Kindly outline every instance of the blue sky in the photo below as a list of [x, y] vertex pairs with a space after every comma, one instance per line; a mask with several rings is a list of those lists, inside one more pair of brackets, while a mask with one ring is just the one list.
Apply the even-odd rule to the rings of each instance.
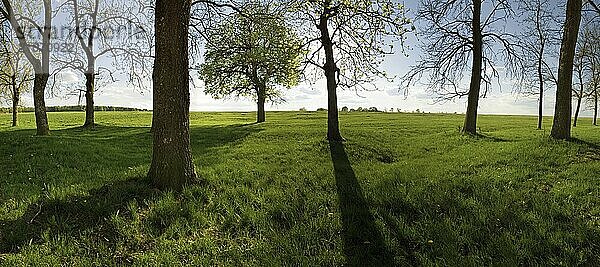
[[[339, 90], [339, 107], [347, 106], [351, 108], [362, 107], [376, 107], [380, 109], [400, 108], [404, 111], [413, 111], [417, 109], [428, 112], [451, 112], [463, 113], [466, 107], [465, 99], [458, 99], [452, 102], [434, 103], [434, 96], [429, 94], [423, 86], [416, 85], [409, 88], [408, 96], [399, 90], [399, 81], [391, 83], [382, 80], [377, 83], [379, 91], [357, 92], [350, 90]], [[537, 98], [514, 94], [512, 86], [509, 81], [505, 78], [502, 90], [494, 89], [491, 94], [480, 102], [480, 114], [537, 114]], [[151, 89], [141, 90], [133, 88], [122, 82], [118, 82], [100, 87], [95, 100], [96, 105], [122, 106], [151, 109], [152, 105], [152, 98]], [[324, 81], [320, 81], [313, 85], [304, 83], [295, 88], [285, 91], [285, 98], [287, 102], [273, 106], [268, 105], [267, 110], [297, 110], [301, 108], [312, 110], [327, 106], [327, 97]], [[241, 99], [216, 100], [204, 94], [201, 82], [196, 81], [197, 87], [191, 89], [191, 111], [250, 111], [255, 110], [255, 103], [249, 100]], [[420, 52], [416, 38], [411, 33], [406, 43], [409, 48], [406, 54], [398, 52], [387, 58], [381, 67], [392, 75], [401, 76], [408, 71], [409, 66], [418, 60]], [[47, 105], [77, 105], [78, 97], [68, 97], [59, 95], [47, 99]], [[550, 90], [546, 95], [544, 109], [545, 115], [552, 115], [554, 103], [554, 91]], [[62, 77], [67, 80], [74, 83], [83, 83], [82, 77], [74, 73], [65, 72]], [[407, 1], [406, 5], [412, 11], [416, 10], [417, 1]], [[24, 100], [24, 105], [31, 106], [33, 102], [29, 94]]]

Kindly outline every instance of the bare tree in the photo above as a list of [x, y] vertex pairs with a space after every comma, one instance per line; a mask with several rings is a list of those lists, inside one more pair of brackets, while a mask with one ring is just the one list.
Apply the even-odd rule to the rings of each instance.
[[244, 16], [242, 10], [250, 1], [246, 0], [192, 0], [190, 23], [190, 31], [189, 32], [191, 41], [189, 47], [191, 75], [197, 74], [201, 65], [204, 61], [204, 49], [206, 44], [210, 39], [210, 33], [215, 31], [223, 22], [229, 19], [236, 14]]
[[573, 127], [577, 127], [577, 124], [581, 108], [582, 100], [586, 97], [585, 86], [586, 64], [587, 62], [585, 61], [586, 53], [587, 48], [585, 42], [577, 49], [574, 61], [574, 73], [577, 78], [577, 82], [572, 86], [572, 93], [575, 98], [577, 103], [573, 120]]
[[27, 63], [23, 53], [13, 36], [9, 27], [3, 23], [0, 23], [0, 96], [8, 100], [12, 105], [12, 126], [15, 127], [18, 125], [18, 110], [20, 103], [22, 93], [27, 91], [30, 87], [30, 83], [32, 80], [31, 75], [33, 72], [30, 65]]
[[409, 30], [410, 20], [406, 18], [404, 6], [391, 0], [366, 0], [354, 1], [332, 0], [289, 0], [284, 3], [289, 4], [292, 18], [296, 21], [299, 28], [298, 32], [304, 35], [309, 52], [306, 61], [307, 66], [313, 66], [318, 71], [323, 73], [327, 81], [328, 103], [328, 131], [327, 136], [330, 141], [343, 141], [339, 130], [337, 88], [351, 88], [355, 90], [370, 89], [376, 89], [373, 83], [377, 78], [390, 78], [379, 67], [382, 60], [386, 55], [393, 53], [393, 43], [402, 41], [405, 33]]
[[523, 47], [524, 72], [523, 81], [520, 88], [521, 92], [527, 95], [538, 96], [538, 121], [537, 128], [542, 130], [543, 116], [543, 107], [545, 88], [546, 83], [556, 84], [555, 70], [555, 66], [550, 63], [554, 58], [559, 42], [560, 23], [556, 10], [555, 3], [551, 3], [543, 0], [520, 0], [520, 9], [524, 11], [522, 17], [523, 32], [521, 36]]
[[580, 111], [583, 101], [587, 102], [585, 107], [588, 106], [594, 110], [594, 125], [596, 125], [598, 110], [598, 74], [600, 66], [598, 66], [599, 60], [598, 52], [600, 48], [600, 24], [596, 21], [596, 17], [594, 13], [585, 12], [582, 16], [582, 29], [578, 40], [574, 63], [574, 74], [577, 80], [573, 87], [573, 95], [577, 101], [574, 118], [573, 127], [577, 127]]
[[[594, 91], [596, 86], [595, 83], [597, 68], [596, 63], [598, 56], [598, 48], [600, 48], [598, 44], [598, 24], [594, 22], [594, 17], [584, 13], [582, 29], [578, 39], [573, 66], [574, 70], [574, 74], [577, 80], [573, 85], [573, 95], [577, 101], [577, 105], [575, 107], [575, 115], [573, 119], [573, 127], [577, 127], [577, 124], [581, 110], [583, 101], [592, 98], [597, 94]], [[593, 109], [597, 112], [597, 107]]]
[[597, 5], [595, 0], [587, 0], [586, 2], [590, 5], [592, 10], [599, 14], [600, 14], [600, 7]]
[[[52, 0], [41, 0], [43, 9], [43, 15], [39, 16], [43, 18], [43, 25], [39, 25], [35, 18], [38, 16], [28, 16], [28, 14], [18, 13], [13, 5], [17, 1], [6, 0], [2, 0], [0, 8], [0, 14], [4, 17], [8, 19], [21, 48], [24, 54], [34, 70], [34, 86], [33, 90], [34, 106], [36, 121], [37, 135], [49, 135], [49, 129], [45, 101], [45, 93], [50, 74], [49, 70], [50, 66], [50, 42], [52, 27]], [[41, 42], [37, 43], [31, 39], [27, 39], [25, 28], [30, 28], [35, 30], [41, 37]]]
[[[69, 68], [81, 73], [85, 76], [85, 80], [86, 118], [83, 127], [91, 127], [95, 126], [94, 111], [94, 96], [99, 78], [109, 79], [110, 82], [115, 82], [115, 72], [120, 71], [129, 76], [133, 85], [142, 86], [141, 80], [150, 76], [150, 65], [148, 61], [151, 57], [151, 30], [146, 28], [145, 24], [151, 22], [145, 15], [145, 6], [141, 5], [137, 1], [103, 0], [84, 1], [78, 0], [67, 0], [61, 7], [65, 13], [70, 14], [69, 24], [73, 26], [70, 35], [79, 46], [55, 58], [61, 69]], [[101, 58], [110, 59], [113, 63], [113, 68], [97, 66], [97, 61]]]
[[[519, 55], [520, 46], [516, 35], [508, 32], [506, 26], [508, 21], [513, 18], [514, 13], [508, 0], [454, 0], [450, 1], [434, 0], [422, 0], [416, 19], [420, 24], [419, 35], [426, 40], [422, 45], [423, 54], [421, 58], [403, 78], [407, 87], [420, 80], [426, 73], [428, 82], [425, 83], [429, 90], [437, 94], [439, 101], [448, 101], [458, 98], [467, 97], [467, 108], [463, 132], [471, 134], [477, 134], [477, 118], [479, 101], [480, 97], [486, 97], [494, 81], [500, 86], [500, 75], [497, 64], [504, 63], [507, 74], [516, 78], [521, 75], [522, 65]], [[465, 73], [470, 73], [470, 80], [468, 90], [463, 87]]]
[[589, 53], [589, 56], [587, 57], [589, 66], [589, 80], [587, 84], [587, 90], [586, 88], [587, 96], [586, 101], [588, 105], [593, 111], [593, 125], [597, 127], [598, 112], [600, 96], [600, 54], [596, 52], [600, 50], [600, 25], [594, 23], [587, 32], [589, 40], [589, 51], [596, 51], [593, 53]]

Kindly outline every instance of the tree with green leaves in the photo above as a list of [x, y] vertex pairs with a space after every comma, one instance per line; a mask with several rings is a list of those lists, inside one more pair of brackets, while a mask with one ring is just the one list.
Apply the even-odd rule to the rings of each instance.
[[265, 102], [269, 101], [275, 103], [283, 101], [281, 88], [289, 88], [298, 84], [300, 76], [300, 67], [303, 53], [301, 41], [294, 31], [287, 24], [282, 11], [273, 5], [264, 5], [256, 1], [241, 8], [241, 13], [237, 12], [229, 16], [216, 27], [204, 33], [207, 37], [205, 49], [205, 63], [200, 66], [200, 78], [204, 80], [206, 93], [217, 99], [229, 97], [249, 97], [255, 100], [257, 104], [257, 123], [265, 122]]
[[306, 66], [313, 66], [325, 77], [328, 96], [328, 125], [327, 138], [331, 141], [343, 141], [339, 128], [337, 92], [338, 87], [359, 90], [377, 89], [373, 82], [380, 78], [391, 78], [379, 68], [385, 56], [394, 53], [394, 44], [403, 42], [405, 33], [409, 31], [411, 22], [405, 15], [404, 5], [392, 0], [289, 0], [283, 2], [290, 7], [290, 17], [295, 20], [300, 28], [309, 52], [305, 59]]

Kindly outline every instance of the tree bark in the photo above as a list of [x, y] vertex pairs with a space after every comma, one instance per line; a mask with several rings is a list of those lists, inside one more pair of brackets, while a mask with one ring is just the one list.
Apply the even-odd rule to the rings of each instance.
[[50, 131], [49, 130], [48, 121], [45, 102], [45, 88], [47, 84], [49, 77], [49, 73], [36, 73], [34, 77], [34, 86], [33, 90], [34, 106], [34, 111], [36, 120], [37, 136], [44, 136], [49, 135]]
[[13, 76], [12, 85], [12, 91], [13, 89], [12, 96], [12, 127], [17, 127], [18, 125], [18, 107], [20, 99], [20, 92], [18, 87], [16, 83], [16, 78], [17, 77]]
[[95, 75], [93, 71], [85, 74], [86, 82], [86, 90], [85, 94], [86, 102], [86, 106], [85, 111], [86, 115], [85, 122], [83, 127], [92, 127], [95, 125], [94, 110], [95, 105], [94, 104], [95, 79]]
[[482, 75], [483, 47], [483, 43], [481, 29], [481, 0], [473, 0], [473, 18], [472, 25], [473, 33], [472, 31], [473, 45], [473, 58], [469, 93], [468, 98], [467, 110], [463, 130], [464, 133], [473, 134], [477, 134], [477, 127], [478, 105], [480, 95], [480, 91]]
[[578, 36], [581, 17], [582, 0], [568, 0], [567, 3], [566, 17], [560, 54], [559, 68], [554, 119], [551, 133], [551, 137], [557, 139], [571, 139], [572, 91], [572, 79], [573, 65], [577, 40]]
[[325, 53], [325, 64], [323, 68], [324, 70], [327, 82], [328, 100], [328, 127], [327, 138], [331, 141], [342, 141], [344, 140], [340, 133], [339, 126], [337, 99], [337, 85], [336, 74], [338, 71], [335, 61], [333, 47], [333, 43], [331, 39], [328, 27], [329, 14], [333, 11], [330, 9], [331, 5], [331, 0], [326, 0], [323, 14], [321, 15], [319, 23], [317, 27], [320, 31], [321, 35], [320, 37]]
[[266, 88], [263, 86], [258, 86], [257, 103], [257, 123], [261, 123], [266, 121], [265, 103], [266, 99]]
[[193, 163], [190, 144], [189, 123], [189, 114], [190, 96], [189, 87], [188, 30], [191, 4], [191, 0], [157, 0], [155, 10], [155, 48], [156, 52], [153, 75], [154, 102], [153, 121], [153, 153], [149, 176], [158, 188], [165, 189], [181, 190], [185, 185], [194, 181], [197, 178]]

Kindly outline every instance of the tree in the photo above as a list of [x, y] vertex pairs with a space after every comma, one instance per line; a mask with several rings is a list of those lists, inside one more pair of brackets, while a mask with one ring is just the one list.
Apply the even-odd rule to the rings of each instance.
[[[145, 64], [145, 58], [150, 57], [151, 41], [147, 36], [151, 32], [146, 29], [144, 24], [150, 21], [144, 17], [144, 7], [139, 5], [136, 1], [102, 0], [83, 1], [79, 0], [67, 0], [62, 7], [70, 16], [70, 22], [74, 30], [70, 33], [80, 49], [73, 49], [71, 57], [56, 58], [62, 68], [72, 69], [81, 73], [85, 76], [85, 91], [86, 106], [85, 111], [86, 115], [84, 127], [91, 127], [95, 126], [94, 109], [94, 94], [96, 90], [96, 83], [99, 78], [109, 78], [114, 82], [113, 69], [99, 67], [95, 64], [100, 58], [109, 57], [113, 62], [113, 67], [121, 67], [126, 64], [125, 72], [132, 78], [149, 77], [149, 64]], [[122, 62], [119, 65], [116, 61]]]
[[[34, 106], [36, 120], [37, 136], [49, 135], [49, 129], [45, 101], [45, 92], [50, 75], [49, 71], [50, 63], [50, 43], [52, 27], [52, 0], [42, 0], [43, 5], [43, 25], [39, 25], [35, 18], [38, 16], [29, 16], [23, 13], [15, 13], [14, 1], [6, 0], [2, 0], [2, 4], [0, 7], [0, 13], [3, 17], [7, 18], [18, 40], [18, 42], [24, 54], [34, 70], [34, 86], [33, 90]], [[26, 33], [24, 29], [28, 27], [32, 28], [41, 35], [41, 41], [38, 46], [33, 40], [27, 39]], [[19, 5], [16, 10], [20, 10]]]
[[[419, 32], [425, 41], [422, 45], [423, 54], [421, 58], [404, 77], [406, 88], [421, 79], [423, 75], [428, 74], [428, 89], [437, 94], [440, 101], [446, 101], [467, 96], [467, 108], [464, 125], [462, 131], [469, 134], [477, 134], [477, 118], [479, 101], [480, 97], [486, 97], [495, 79], [500, 86], [499, 72], [496, 65], [503, 61], [506, 68], [507, 74], [518, 78], [522, 73], [522, 63], [519, 56], [520, 45], [515, 35], [507, 32], [506, 24], [514, 15], [509, 0], [455, 0], [451, 1], [431, 0], [422, 0], [416, 19], [423, 26]], [[468, 90], [463, 88], [463, 80], [465, 73], [470, 73]], [[480, 88], [483, 82], [485, 88]]]
[[0, 95], [7, 99], [9, 99], [12, 105], [12, 126], [15, 127], [18, 125], [18, 109], [22, 93], [27, 91], [30, 87], [31, 77], [32, 71], [30, 66], [25, 62], [23, 53], [13, 38], [8, 28], [2, 23], [0, 26], [0, 36], [2, 36], [2, 40], [0, 40]]
[[523, 46], [524, 72], [525, 73], [523, 83], [524, 91], [521, 92], [527, 95], [538, 95], [538, 129], [542, 129], [543, 117], [543, 105], [544, 101], [545, 85], [549, 82], [556, 84], [556, 80], [554, 68], [549, 62], [554, 59], [555, 49], [558, 43], [558, 34], [560, 30], [556, 27], [559, 23], [554, 4], [543, 0], [520, 0], [520, 7], [524, 11], [522, 23], [523, 27], [523, 31], [521, 38]]
[[266, 5], [256, 2], [245, 6], [241, 11], [230, 16], [218, 26], [206, 33], [208, 39], [206, 45], [205, 62], [200, 69], [200, 77], [206, 82], [205, 92], [217, 99], [230, 96], [239, 97], [251, 97], [255, 99], [258, 107], [257, 118], [258, 123], [265, 121], [265, 101], [278, 102], [282, 101], [281, 94], [278, 86], [289, 88], [298, 84], [300, 63], [302, 53], [300, 40], [292, 29], [288, 27], [281, 11], [273, 10], [272, 5]]
[[584, 100], [594, 111], [594, 126], [597, 123], [598, 105], [599, 68], [598, 63], [600, 63], [597, 51], [600, 49], [600, 42], [599, 25], [595, 20], [596, 17], [588, 13], [581, 19], [584, 21], [577, 45], [574, 63], [574, 69], [577, 80], [573, 87], [573, 94], [576, 98], [577, 102], [574, 118], [573, 127], [577, 126], [581, 107]]
[[314, 66], [325, 75], [328, 94], [328, 129], [327, 138], [331, 141], [342, 141], [343, 139], [339, 130], [337, 88], [367, 89], [366, 86], [373, 85], [374, 80], [381, 77], [387, 78], [386, 73], [378, 69], [383, 57], [393, 52], [393, 42], [402, 41], [405, 33], [409, 31], [410, 20], [406, 18], [403, 5], [391, 0], [358, 0], [354, 1], [338, 0], [288, 0], [291, 4], [291, 15], [300, 27], [310, 51], [307, 55], [305, 62], [309, 65]]
[[[598, 117], [598, 111], [600, 96], [600, 54], [596, 52], [597, 53], [590, 53], [588, 57], [589, 69], [590, 73], [589, 80], [587, 84], [587, 97], [586, 101], [588, 105], [593, 111], [593, 125], [596, 126], [598, 125], [597, 121]], [[600, 51], [600, 25], [594, 23], [587, 32], [589, 40], [589, 51]]]
[[190, 18], [191, 0], [155, 0], [155, 58], [153, 76], [153, 136], [153, 151], [151, 167], [148, 175], [159, 188], [180, 190], [187, 184], [193, 182], [197, 177], [191, 154], [189, 126], [189, 109], [190, 101], [189, 82], [188, 29]]
[[556, 94], [555, 112], [551, 135], [551, 137], [557, 139], [570, 139], [571, 135], [572, 89], [572, 78], [575, 53], [581, 18], [582, 0], [567, 0], [566, 15], [564, 26], [560, 52], [558, 78], [558, 82]]
[[578, 43], [574, 59], [574, 73], [577, 78], [577, 83], [573, 84], [572, 88], [572, 92], [577, 101], [575, 112], [573, 120], [573, 127], [577, 127], [577, 124], [580, 112], [583, 99], [587, 97], [585, 89], [586, 83], [586, 77], [589, 65], [588, 64], [588, 55], [592, 52], [588, 45], [588, 38], [584, 31], [583, 37]]

